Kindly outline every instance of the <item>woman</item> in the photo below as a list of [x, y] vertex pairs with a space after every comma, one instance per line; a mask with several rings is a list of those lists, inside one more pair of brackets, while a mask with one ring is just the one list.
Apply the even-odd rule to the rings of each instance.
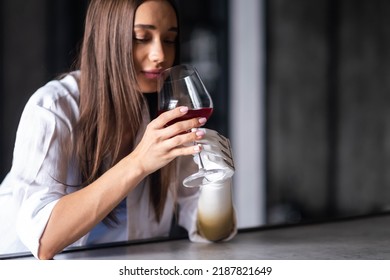
[[[187, 113], [188, 107], [178, 107], [155, 118], [156, 94], [156, 79], [161, 71], [177, 63], [179, 29], [177, 11], [171, 0], [92, 0], [88, 9], [83, 44], [80, 54], [79, 69], [58, 80], [49, 82], [31, 97], [23, 113], [18, 129], [12, 168], [0, 187], [0, 198], [4, 201], [1, 212], [3, 244], [0, 244], [0, 253], [29, 249], [38, 259], [50, 259], [67, 247], [125, 240], [168, 236], [171, 229], [172, 220], [178, 220], [178, 224], [186, 229], [192, 241], [212, 241], [229, 239], [236, 234], [233, 210], [219, 227], [217, 222], [209, 226], [198, 216], [199, 189], [185, 189], [181, 183], [183, 178], [197, 170], [191, 156], [200, 152], [201, 148], [187, 144], [206, 139], [205, 129], [191, 130], [203, 126], [207, 120], [203, 118], [182, 121], [167, 127], [167, 123]], [[225, 202], [231, 209], [230, 185], [218, 191], [226, 197]], [[212, 195], [207, 203], [215, 204]]]

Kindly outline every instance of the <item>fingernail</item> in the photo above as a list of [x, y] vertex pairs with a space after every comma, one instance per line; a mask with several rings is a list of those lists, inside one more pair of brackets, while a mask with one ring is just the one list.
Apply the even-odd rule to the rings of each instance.
[[199, 118], [198, 120], [200, 124], [205, 124], [207, 120], [206, 118]]
[[200, 136], [204, 136], [205, 134], [205, 132], [201, 130], [197, 130], [196, 135], [200, 137]]
[[182, 112], [183, 113], [188, 112], [188, 107], [185, 106], [180, 108], [180, 112]]
[[194, 148], [195, 153], [196, 152], [200, 152], [201, 149], [200, 145], [195, 145]]

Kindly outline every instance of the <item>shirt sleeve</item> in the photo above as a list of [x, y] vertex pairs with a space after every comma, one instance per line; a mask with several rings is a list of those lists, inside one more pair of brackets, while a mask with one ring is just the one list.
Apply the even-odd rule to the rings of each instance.
[[46, 87], [33, 96], [26, 105], [21, 118], [17, 132], [14, 150], [13, 164], [10, 172], [13, 179], [13, 195], [19, 205], [19, 211], [16, 222], [16, 229], [20, 239], [36, 258], [39, 247], [39, 241], [54, 207], [60, 198], [68, 193], [68, 180], [70, 157], [71, 126], [69, 121], [65, 121], [56, 103], [51, 99], [46, 100], [40, 96], [50, 89]]

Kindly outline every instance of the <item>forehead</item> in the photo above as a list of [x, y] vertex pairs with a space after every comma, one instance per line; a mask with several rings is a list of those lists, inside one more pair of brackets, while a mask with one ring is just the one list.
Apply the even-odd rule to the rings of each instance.
[[176, 14], [173, 8], [169, 2], [165, 0], [147, 0], [138, 7], [135, 14], [134, 24], [145, 24], [157, 26], [165, 25], [169, 28], [173, 27], [177, 27], [177, 23]]

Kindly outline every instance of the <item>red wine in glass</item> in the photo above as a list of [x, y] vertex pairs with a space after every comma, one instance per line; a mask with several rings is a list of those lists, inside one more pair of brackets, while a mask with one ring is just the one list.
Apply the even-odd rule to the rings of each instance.
[[[183, 116], [179, 118], [177, 118], [167, 123], [167, 126], [169, 126], [177, 122], [187, 120], [194, 118], [200, 118], [205, 117], [203, 118], [209, 119], [213, 111], [213, 108], [202, 108], [198, 109], [189, 109], [187, 113]], [[162, 110], [158, 112], [159, 115], [167, 111], [168, 110]]]

